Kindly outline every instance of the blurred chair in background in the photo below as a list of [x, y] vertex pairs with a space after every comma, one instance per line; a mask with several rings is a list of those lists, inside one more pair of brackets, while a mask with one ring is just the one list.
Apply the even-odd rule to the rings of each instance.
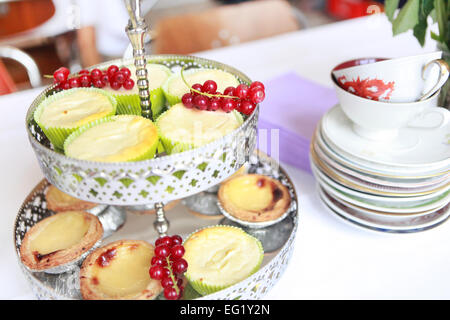
[[250, 41], [298, 30], [307, 27], [307, 21], [303, 14], [284, 0], [262, 0], [245, 2], [237, 4], [226, 5], [196, 13], [185, 14], [161, 19], [155, 27], [156, 36], [153, 53], [187, 54]]
[[39, 69], [37, 65], [33, 59], [27, 54], [21, 50], [12, 47], [6, 46], [0, 46], [0, 95], [11, 93], [16, 91], [17, 87], [14, 82], [8, 71], [1, 60], [5, 58], [14, 60], [20, 63], [25, 69], [28, 75], [29, 81], [32, 87], [38, 87], [42, 85], [41, 76]]

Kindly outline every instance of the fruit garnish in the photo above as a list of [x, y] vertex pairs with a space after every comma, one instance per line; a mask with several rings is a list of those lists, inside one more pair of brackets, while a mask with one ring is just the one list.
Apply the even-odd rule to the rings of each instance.
[[182, 244], [182, 238], [176, 234], [172, 236], [164, 236], [157, 239], [155, 243], [154, 255], [151, 261], [151, 265], [149, 272], [151, 278], [160, 281], [162, 286], [164, 289], [164, 295], [167, 300], [176, 300], [180, 298], [184, 289], [181, 277], [186, 272], [188, 265], [186, 260], [182, 258], [185, 252], [185, 250]]
[[135, 84], [134, 79], [131, 79], [131, 71], [126, 67], [119, 68], [117, 65], [110, 65], [107, 70], [103, 71], [97, 68], [92, 69], [91, 71], [84, 69], [78, 72], [78, 74], [70, 76], [70, 72], [68, 68], [62, 67], [57, 69], [52, 76], [45, 75], [48, 79], [53, 77], [54, 81], [57, 85], [57, 89], [64, 90], [80, 87], [90, 87], [103, 88], [108, 85], [115, 90], [119, 90], [122, 86], [127, 90], [132, 90]]
[[184, 106], [188, 108], [195, 108], [202, 110], [215, 111], [220, 109], [225, 112], [229, 112], [236, 110], [246, 115], [250, 115], [255, 109], [257, 104], [263, 101], [265, 97], [265, 86], [257, 80], [249, 85], [245, 84], [241, 84], [236, 87], [227, 87], [224, 91], [224, 93], [216, 92], [218, 86], [216, 82], [212, 80], [207, 80], [202, 84], [197, 83], [191, 86], [187, 82], [183, 75], [184, 67], [181, 71], [181, 77], [186, 86], [190, 87], [190, 92], [183, 95], [181, 99]]

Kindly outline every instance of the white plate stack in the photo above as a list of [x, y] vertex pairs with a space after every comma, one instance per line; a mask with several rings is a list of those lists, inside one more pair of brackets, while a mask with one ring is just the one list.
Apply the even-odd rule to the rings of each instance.
[[317, 180], [320, 198], [328, 209], [340, 217], [357, 225], [378, 231], [393, 232], [413, 232], [425, 230], [437, 226], [446, 220], [450, 214], [450, 124], [435, 129], [411, 128], [407, 127], [400, 130], [397, 137], [388, 141], [373, 141], [361, 137], [354, 132], [352, 123], [338, 105], [328, 111], [320, 122], [311, 143], [310, 157], [312, 170]]

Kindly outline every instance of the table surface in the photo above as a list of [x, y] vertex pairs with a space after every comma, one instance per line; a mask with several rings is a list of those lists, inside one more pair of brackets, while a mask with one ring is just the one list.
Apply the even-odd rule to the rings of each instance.
[[[450, 263], [450, 251], [447, 243], [450, 239], [450, 222], [423, 233], [397, 235], [372, 232], [346, 223], [329, 212], [319, 201], [313, 176], [290, 166], [282, 164], [293, 180], [299, 197], [300, 209], [299, 227], [294, 250], [290, 264], [281, 279], [267, 295], [267, 299], [450, 299], [450, 274], [446, 268]], [[329, 72], [338, 63], [352, 58], [373, 56], [393, 57], [435, 51], [435, 44], [428, 39], [425, 48], [420, 47], [410, 32], [393, 38], [388, 21], [380, 15], [341, 22], [249, 43], [200, 53], [197, 55], [227, 63], [241, 70], [252, 78], [264, 81], [284, 73], [294, 71], [306, 78], [331, 87]], [[27, 108], [41, 89], [34, 89], [1, 97], [0, 102], [3, 118], [0, 122], [0, 141], [2, 177], [3, 182], [0, 186], [0, 201], [3, 212], [0, 216], [0, 255], [2, 259], [0, 266], [0, 299], [30, 299], [34, 298], [18, 266], [13, 243], [13, 224], [18, 210], [26, 196], [43, 177], [27, 138], [24, 123]]]

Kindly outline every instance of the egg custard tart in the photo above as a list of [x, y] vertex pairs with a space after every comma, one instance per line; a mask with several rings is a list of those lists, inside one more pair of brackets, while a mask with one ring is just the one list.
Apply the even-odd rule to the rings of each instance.
[[218, 291], [235, 284], [245, 279], [257, 271], [261, 264], [264, 254], [263, 248], [260, 241], [239, 228], [230, 226], [215, 226], [202, 229], [190, 235], [184, 243], [185, 251], [184, 259], [188, 262], [188, 268], [185, 275], [192, 287], [199, 293], [203, 295], [209, 294]]
[[89, 213], [81, 211], [65, 211], [50, 216], [40, 221], [27, 231], [20, 248], [20, 257], [24, 265], [33, 271], [44, 271], [51, 268], [61, 266], [78, 260], [101, 240], [103, 233], [103, 228], [99, 219], [95, 216]]
[[255, 174], [245, 174], [228, 180], [220, 186], [218, 194], [219, 203], [226, 212], [239, 220], [251, 222], [262, 222], [275, 220], [284, 214], [289, 208], [291, 201], [290, 195], [287, 187], [277, 180], [267, 176]]
[[150, 278], [149, 271], [151, 264], [151, 260], [154, 254], [154, 247], [150, 244], [144, 241], [136, 240], [119, 240], [97, 249], [92, 252], [84, 261], [80, 273], [80, 288], [83, 299], [92, 300], [128, 300], [132, 299], [147, 300], [155, 299], [162, 291], [161, 282]]
[[73, 197], [61, 191], [53, 185], [50, 185], [47, 190], [45, 194], [45, 198], [47, 203], [47, 209], [57, 212], [64, 211], [69, 211], [88, 210], [93, 208], [98, 205], [95, 203], [84, 201]]

